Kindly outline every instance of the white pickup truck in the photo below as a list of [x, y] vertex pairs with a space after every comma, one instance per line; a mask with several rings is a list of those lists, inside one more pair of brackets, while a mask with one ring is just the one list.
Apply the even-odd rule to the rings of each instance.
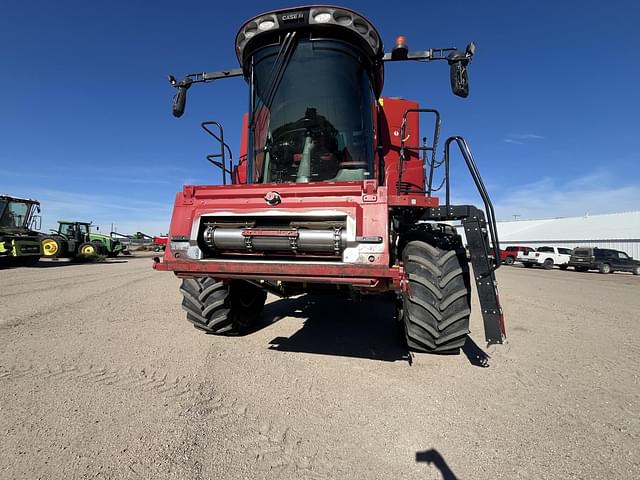
[[546, 269], [551, 269], [555, 264], [563, 270], [567, 269], [570, 258], [572, 253], [571, 249], [546, 246], [537, 248], [535, 251], [523, 252], [518, 252], [516, 260], [523, 263], [525, 267], [541, 266]]

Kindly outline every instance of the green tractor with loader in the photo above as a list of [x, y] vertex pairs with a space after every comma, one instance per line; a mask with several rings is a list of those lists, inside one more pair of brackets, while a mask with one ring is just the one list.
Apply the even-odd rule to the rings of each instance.
[[40, 216], [40, 203], [36, 200], [5, 195], [0, 195], [0, 264], [10, 263], [28, 265], [37, 263], [42, 253], [38, 234], [35, 230], [39, 228]]
[[121, 253], [127, 253], [126, 246], [116, 239], [108, 235], [104, 235], [91, 231], [92, 224], [90, 222], [68, 221], [59, 220], [57, 230], [51, 230], [52, 233], [41, 238], [43, 255], [48, 258], [73, 258], [81, 256], [87, 257], [101, 255], [105, 255], [109, 257], [115, 257]]

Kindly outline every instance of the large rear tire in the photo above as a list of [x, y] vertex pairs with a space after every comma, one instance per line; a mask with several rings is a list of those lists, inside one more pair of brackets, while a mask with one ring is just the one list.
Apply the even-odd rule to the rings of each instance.
[[402, 254], [404, 265], [408, 278], [408, 289], [403, 292], [403, 318], [407, 343], [410, 349], [430, 353], [459, 353], [469, 331], [470, 301], [470, 285], [468, 264], [465, 257], [465, 252], [459, 238], [444, 248], [440, 248], [419, 240], [410, 241], [404, 249]]
[[235, 280], [228, 283], [208, 277], [193, 279], [184, 279], [180, 288], [183, 295], [182, 307], [187, 313], [187, 319], [197, 328], [212, 334], [223, 334], [228, 335], [245, 333], [257, 323], [265, 303], [267, 294], [263, 289], [242, 280]]
[[57, 258], [64, 257], [67, 252], [67, 245], [65, 241], [61, 238], [50, 236], [41, 238], [41, 244], [44, 258]]

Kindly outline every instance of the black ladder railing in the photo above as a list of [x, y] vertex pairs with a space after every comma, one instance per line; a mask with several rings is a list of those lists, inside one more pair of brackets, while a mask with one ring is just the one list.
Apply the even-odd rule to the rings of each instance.
[[[214, 120], [201, 123], [201, 126], [207, 133], [220, 143], [220, 153], [206, 155], [208, 161], [222, 170], [222, 181], [223, 185], [227, 185], [227, 175], [229, 175], [229, 183], [233, 183], [232, 160], [232, 153], [229, 145], [224, 142], [224, 134], [222, 125]], [[208, 127], [213, 126], [218, 128], [218, 133], [214, 132]], [[229, 155], [229, 163], [227, 169], [226, 155], [227, 151]]]
[[[488, 344], [503, 344], [506, 338], [503, 314], [499, 299], [495, 271], [500, 265], [499, 242], [493, 206], [469, 147], [465, 139], [459, 136], [452, 136], [445, 141], [443, 162], [445, 170], [444, 176], [445, 194], [445, 205], [426, 209], [422, 217], [423, 220], [436, 221], [460, 220], [464, 229], [482, 314], [486, 340]], [[452, 142], [458, 146], [473, 180], [484, 204], [484, 212], [473, 205], [452, 205], [450, 199], [450, 149]]]
[[[432, 185], [434, 169], [438, 167], [442, 162], [437, 162], [436, 157], [439, 140], [441, 123], [439, 111], [434, 109], [409, 109], [404, 112], [400, 132], [401, 139], [399, 157], [400, 155], [397, 187], [399, 193], [408, 193], [412, 186], [403, 181], [403, 165], [406, 160], [406, 151], [409, 150], [420, 152], [425, 166], [429, 165], [429, 173], [426, 190], [420, 193], [426, 193], [429, 197], [433, 191]], [[407, 139], [407, 118], [410, 113], [420, 114], [423, 113], [430, 113], [434, 115], [434, 123], [433, 140], [430, 146], [427, 140], [427, 137], [423, 137], [423, 142], [421, 146], [415, 147], [406, 147], [405, 143]], [[414, 133], [419, 136], [419, 131]], [[430, 153], [430, 159], [427, 157]]]
[[467, 142], [462, 136], [451, 136], [445, 142], [444, 150], [445, 182], [445, 206], [449, 215], [451, 206], [450, 199], [450, 146], [454, 141], [459, 148], [478, 191], [483, 202], [486, 214], [486, 221], [490, 239], [492, 243], [495, 267], [496, 268], [500, 265], [499, 244], [495, 214], [493, 206]]

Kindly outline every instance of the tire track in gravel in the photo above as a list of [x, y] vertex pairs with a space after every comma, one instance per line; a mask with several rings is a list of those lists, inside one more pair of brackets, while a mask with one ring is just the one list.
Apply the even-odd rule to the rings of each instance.
[[146, 369], [135, 370], [131, 368], [123, 369], [102, 365], [98, 366], [90, 365], [85, 368], [80, 368], [74, 365], [45, 365], [36, 366], [30, 365], [24, 366], [0, 367], [0, 382], [13, 381], [31, 379], [38, 381], [50, 381], [60, 384], [72, 382], [94, 386], [99, 386], [138, 390], [147, 393], [166, 395], [170, 397], [179, 397], [190, 394], [193, 390], [192, 383], [181, 377], [170, 378], [166, 372], [151, 369], [149, 374]]
[[[40, 292], [58, 290], [63, 290], [72, 287], [94, 283], [97, 281], [103, 282], [105, 278], [105, 273], [99, 274], [84, 275], [81, 280], [77, 280], [77, 276], [69, 278], [76, 280], [65, 283], [62, 283], [59, 278], [53, 278], [40, 281], [36, 283], [48, 283], [48, 286], [41, 288], [30, 288], [35, 282], [29, 282], [26, 286], [23, 284], [19, 284], [20, 290], [14, 292], [4, 293], [0, 295], [0, 298], [13, 297], [20, 295], [31, 295]], [[131, 273], [120, 273], [122, 274], [108, 275], [108, 280], [113, 280], [125, 277], [130, 277]]]
[[[118, 290], [124, 289], [141, 281], [153, 277], [156, 272], [150, 272], [130, 280], [111, 287], [104, 288], [97, 292], [88, 293], [72, 301], [63, 302], [51, 308], [33, 313], [30, 313], [15, 317], [11, 319], [0, 322], [0, 330], [13, 328], [33, 322], [47, 315], [53, 314], [69, 308], [78, 307], [88, 300], [97, 296], [106, 296]], [[132, 277], [129, 273], [128, 278]]]
[[[85, 367], [61, 364], [15, 366], [9, 367], [0, 365], [0, 385], [8, 389], [11, 382], [34, 381], [38, 383], [51, 382], [64, 389], [70, 384], [85, 386], [92, 390], [96, 388], [113, 388], [130, 392], [135, 391], [145, 395], [161, 396], [167, 400], [182, 405], [180, 416], [186, 420], [183, 434], [188, 440], [185, 444], [206, 446], [211, 433], [203, 429], [203, 423], [218, 425], [223, 421], [227, 428], [233, 428], [243, 432], [236, 449], [255, 472], [262, 472], [265, 476], [291, 474], [297, 477], [324, 479], [331, 478], [336, 472], [336, 467], [305, 439], [292, 428], [279, 426], [272, 419], [260, 420], [256, 412], [250, 412], [247, 402], [236, 397], [225, 395], [209, 382], [196, 382], [187, 380], [183, 377], [171, 377], [161, 370], [121, 368], [105, 365], [89, 365]], [[189, 456], [203, 456], [201, 464], [205, 462], [207, 450], [191, 448]], [[142, 475], [145, 471], [136, 471]]]
[[[220, 439], [227, 450], [233, 450], [251, 470], [252, 478], [310, 478], [321, 479], [336, 478], [335, 474], [340, 472], [340, 468], [320, 453], [317, 446], [313, 446], [313, 439], [305, 438], [293, 428], [282, 423], [271, 417], [266, 418], [260, 417], [260, 411], [253, 411], [245, 401], [233, 396], [227, 397], [208, 382], [201, 382], [190, 401], [194, 402], [185, 411], [188, 428], [193, 436], [204, 440], [215, 438], [215, 433], [208, 430], [212, 425], [205, 420], [216, 417], [218, 427], [222, 421], [227, 439]], [[215, 453], [215, 446], [210, 445], [210, 440], [202, 442], [206, 445], [198, 454], [202, 456], [201, 464], [206, 466]], [[228, 435], [231, 428], [241, 436]], [[231, 438], [234, 438], [233, 445], [229, 444]]]

